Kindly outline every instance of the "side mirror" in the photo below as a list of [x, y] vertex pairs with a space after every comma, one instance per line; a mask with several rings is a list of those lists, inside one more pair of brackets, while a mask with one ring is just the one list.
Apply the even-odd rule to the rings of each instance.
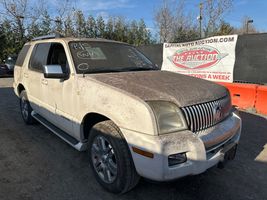
[[61, 66], [59, 65], [44, 65], [43, 68], [44, 77], [47, 78], [59, 79], [63, 79], [68, 77], [68, 74], [64, 72], [63, 71]]

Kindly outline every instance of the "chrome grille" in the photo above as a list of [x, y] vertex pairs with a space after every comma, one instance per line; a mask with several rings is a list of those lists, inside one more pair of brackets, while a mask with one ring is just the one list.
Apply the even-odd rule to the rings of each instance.
[[206, 129], [215, 125], [221, 121], [229, 115], [231, 108], [231, 101], [229, 97], [229, 96], [213, 101], [201, 104], [194, 105], [181, 108], [183, 112], [190, 130], [195, 133], [202, 130]]

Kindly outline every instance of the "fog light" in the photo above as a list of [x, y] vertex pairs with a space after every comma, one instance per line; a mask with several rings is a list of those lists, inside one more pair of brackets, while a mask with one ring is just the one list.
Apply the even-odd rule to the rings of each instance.
[[168, 165], [171, 166], [172, 166], [183, 163], [187, 161], [186, 153], [179, 153], [177, 154], [173, 154], [168, 156]]

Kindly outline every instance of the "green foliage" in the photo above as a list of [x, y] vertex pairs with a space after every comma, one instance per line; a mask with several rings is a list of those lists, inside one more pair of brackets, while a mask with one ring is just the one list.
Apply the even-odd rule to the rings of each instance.
[[74, 31], [73, 24], [72, 20], [70, 16], [68, 16], [64, 23], [64, 32], [66, 37], [69, 37], [74, 35]]
[[127, 42], [130, 44], [135, 44], [135, 46], [138, 42], [137, 43], [138, 37], [138, 25], [136, 21], [137, 20], [133, 20], [130, 24], [129, 29], [132, 31], [128, 31], [128, 33], [127, 38], [128, 38]]
[[90, 38], [96, 38], [97, 36], [97, 29], [96, 22], [93, 16], [91, 14], [88, 18], [87, 23], [88, 34], [86, 35]]
[[19, 40], [19, 36], [16, 29], [10, 21], [6, 20], [4, 20], [0, 25], [1, 29], [0, 30], [0, 42], [1, 40], [0, 47], [0, 62], [8, 56], [10, 55], [17, 54], [23, 45], [21, 40]]
[[46, 35], [50, 33], [51, 31], [51, 20], [50, 16], [47, 11], [44, 11], [44, 13], [42, 19], [40, 23], [40, 31], [41, 31], [40, 35]]
[[217, 31], [216, 35], [228, 35], [233, 33], [234, 27], [233, 28], [230, 24], [223, 21], [222, 21], [220, 25], [218, 30]]
[[[87, 30], [85, 18], [82, 11], [78, 10], [79, 11], [75, 11], [74, 16], [75, 14], [75, 21], [74, 19], [75, 23], [74, 24], [76, 25], [76, 29], [75, 36], [80, 37], [86, 37], [87, 35]], [[71, 25], [70, 30], [72, 27]]]
[[39, 36], [42, 35], [42, 31], [40, 27], [40, 24], [36, 22], [38, 21], [34, 20], [33, 20], [29, 26], [28, 30], [29, 34], [28, 33], [29, 38], [27, 39], [31, 39]]
[[105, 23], [103, 18], [101, 15], [97, 17], [96, 21], [97, 33], [97, 37], [102, 38], [106, 37], [105, 36]]
[[111, 17], [110, 16], [106, 24], [105, 29], [105, 38], [108, 39], [113, 39], [115, 38], [114, 27], [114, 19]]
[[[6, 41], [7, 43], [6, 39], [6, 35], [4, 34], [3, 27], [4, 26], [0, 25], [0, 52], [1, 52], [3, 52], [5, 48], [6, 48]], [[0, 64], [1, 62], [4, 58], [4, 57], [3, 53], [0, 54]]]
[[149, 30], [147, 28], [145, 23], [143, 19], [141, 19], [138, 24], [137, 40], [136, 42], [138, 42], [134, 45], [139, 45], [148, 44], [150, 43], [150, 39], [151, 35]]
[[194, 40], [199, 39], [199, 32], [197, 32], [197, 30], [192, 28], [190, 29], [185, 29], [185, 28], [181, 26], [176, 29], [174, 37], [172, 42], [183, 42], [190, 41]]
[[125, 19], [121, 17], [117, 17], [115, 20], [114, 31], [114, 38], [112, 39], [123, 42], [127, 42], [127, 32], [126, 34], [127, 29], [126, 24], [124, 20]]
[[39, 36], [47, 35], [53, 32], [58, 32], [69, 37], [73, 37], [104, 38], [128, 43], [134, 45], [143, 45], [152, 43], [152, 36], [143, 19], [136, 21], [137, 20], [128, 21], [123, 17], [109, 17], [106, 21], [102, 16], [94, 17], [90, 14], [86, 20], [83, 12], [80, 10], [73, 10], [69, 12], [65, 16], [61, 15], [53, 19], [49, 14], [47, 10], [43, 10], [39, 16], [16, 18], [8, 17], [5, 19], [0, 19], [0, 58], [3, 59], [9, 55], [18, 53], [25, 42]]

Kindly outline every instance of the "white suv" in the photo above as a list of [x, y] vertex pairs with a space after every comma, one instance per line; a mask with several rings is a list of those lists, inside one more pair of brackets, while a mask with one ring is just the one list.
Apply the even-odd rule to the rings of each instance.
[[128, 191], [137, 184], [140, 176], [157, 181], [167, 181], [188, 175], [199, 174], [211, 167], [234, 158], [241, 131], [241, 119], [232, 107], [229, 92], [223, 87], [208, 81], [178, 74], [159, 70], [143, 55], [130, 45], [118, 42], [100, 39], [88, 39], [66, 38], [51, 35], [37, 38], [25, 44], [19, 55], [15, 66], [14, 77], [14, 91], [20, 99], [20, 106], [23, 119], [28, 124], [38, 121], [62, 139], [75, 148], [80, 151], [88, 150], [88, 155], [91, 168], [101, 186], [114, 193], [123, 193]]

